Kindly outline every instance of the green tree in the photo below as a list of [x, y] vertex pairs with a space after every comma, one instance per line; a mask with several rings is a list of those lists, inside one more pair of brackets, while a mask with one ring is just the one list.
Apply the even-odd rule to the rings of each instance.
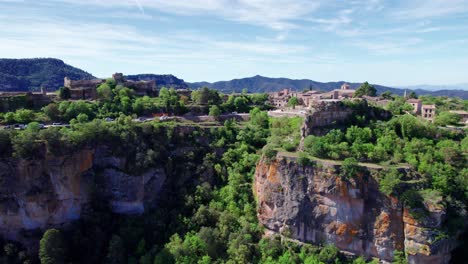
[[70, 98], [71, 97], [71, 93], [69, 88], [67, 87], [61, 87], [59, 90], [59, 98], [64, 99], [62, 100], [66, 100]]
[[388, 100], [392, 100], [393, 98], [392, 93], [390, 91], [386, 91], [384, 92], [380, 95], [381, 97], [382, 98]]
[[383, 176], [380, 181], [379, 183], [379, 187], [380, 191], [387, 195], [392, 195], [390, 194], [394, 193], [396, 187], [400, 184], [401, 180], [401, 175], [398, 171], [397, 169], [393, 168], [387, 171], [383, 171]]
[[351, 157], [352, 158], [346, 158], [342, 163], [340, 175], [345, 178], [349, 179], [353, 177], [358, 173], [360, 169], [359, 168], [358, 162], [355, 158]]
[[79, 123], [85, 123], [89, 121], [89, 119], [88, 115], [84, 113], [80, 113], [80, 115], [79, 113], [76, 119]]
[[192, 92], [191, 97], [192, 97], [192, 101], [196, 104], [203, 105], [217, 105], [221, 103], [221, 98], [218, 91], [213, 89], [209, 89], [208, 87], [204, 87], [200, 89]]
[[418, 98], [417, 94], [413, 91], [411, 91], [408, 96], [408, 98], [413, 99], [417, 99]]
[[60, 117], [60, 112], [57, 104], [55, 103], [50, 103], [42, 109], [45, 114], [51, 119], [49, 120], [54, 120], [54, 121], [59, 119]]
[[461, 120], [461, 116], [457, 114], [449, 112], [442, 112], [435, 116], [434, 124], [438, 126], [457, 125], [460, 121]]
[[371, 96], [376, 96], [377, 92], [376, 88], [372, 85], [367, 82], [365, 82], [355, 91], [354, 96], [354, 97]]
[[97, 92], [99, 96], [99, 97], [105, 100], [112, 100], [113, 92], [111, 87], [107, 82], [102, 84], [97, 88]]
[[291, 97], [288, 102], [288, 106], [291, 106], [294, 110], [296, 106], [297, 105], [299, 104], [299, 101], [297, 97]]
[[249, 108], [248, 105], [248, 99], [243, 96], [238, 96], [240, 97], [235, 97], [234, 102], [234, 106], [236, 111], [239, 112], [247, 112]]
[[5, 122], [9, 124], [11, 124], [15, 122], [15, 113], [13, 112], [7, 112], [6, 114], [5, 112], [4, 118]]
[[216, 118], [220, 116], [221, 115], [221, 111], [219, 107], [216, 105], [212, 105], [209, 110], [209, 115], [214, 117]]
[[56, 229], [48, 229], [44, 234], [41, 240], [40, 239], [39, 258], [42, 264], [56, 264], [65, 263], [65, 251], [64, 242], [60, 231]]
[[35, 115], [34, 111], [27, 109], [20, 109], [15, 112], [15, 121], [19, 123], [26, 124], [34, 120], [35, 116]]

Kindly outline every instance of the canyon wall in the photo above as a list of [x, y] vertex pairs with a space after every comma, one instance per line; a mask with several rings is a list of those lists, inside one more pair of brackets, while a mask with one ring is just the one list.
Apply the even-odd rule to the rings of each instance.
[[397, 198], [387, 196], [380, 192], [378, 183], [371, 175], [379, 168], [363, 168], [362, 172], [347, 180], [339, 176], [340, 166], [335, 163], [323, 161], [312, 161], [310, 165], [299, 165], [294, 157], [285, 157], [278, 155], [275, 161], [269, 162], [264, 158], [257, 164], [254, 190], [258, 205], [258, 218], [267, 230], [267, 234], [279, 234], [300, 241], [321, 244], [334, 244], [342, 251], [371, 258], [375, 257], [387, 262], [392, 261], [395, 250], [406, 251], [410, 263], [448, 263], [454, 244], [453, 240], [436, 238], [445, 214], [444, 208], [433, 206], [427, 206], [428, 214], [421, 218], [414, 219], [409, 208], [405, 208]]
[[125, 158], [113, 156], [111, 152], [105, 146], [96, 148], [83, 149], [67, 156], [58, 157], [49, 155], [40, 160], [30, 160], [0, 161], [0, 178], [2, 182], [0, 189], [0, 234], [5, 238], [20, 241], [24, 240], [23, 234], [30, 230], [44, 229], [51, 226], [58, 226], [79, 219], [84, 208], [89, 201], [90, 196], [95, 185], [95, 179], [98, 173], [103, 183], [104, 188], [96, 191], [102, 192], [107, 199], [113, 212], [125, 214], [142, 213], [147, 205], [155, 201], [166, 178], [163, 168], [152, 168], [141, 174], [135, 175], [124, 170]]

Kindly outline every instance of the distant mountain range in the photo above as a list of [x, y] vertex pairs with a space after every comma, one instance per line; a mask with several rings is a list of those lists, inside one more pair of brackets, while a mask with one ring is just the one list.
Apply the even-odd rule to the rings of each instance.
[[406, 86], [402, 87], [403, 89], [420, 90], [436, 91], [445, 90], [467, 90], [468, 88], [468, 83], [463, 84], [443, 85], [420, 85]]
[[[74, 80], [87, 79], [92, 79], [96, 77], [87, 72], [69, 65], [58, 59], [48, 58], [38, 58], [36, 59], [0, 59], [0, 91], [31, 91], [38, 90], [43, 87], [50, 91], [56, 90], [63, 86], [63, 79], [67, 76]], [[340, 88], [344, 81], [332, 82], [318, 82], [307, 79], [303, 79], [297, 80], [285, 78], [270, 78], [257, 75], [252, 77], [211, 83], [207, 82], [202, 82], [188, 83], [172, 75], [142, 74], [125, 76], [130, 80], [155, 80], [159, 87], [166, 86], [178, 89], [184, 89], [189, 88], [196, 89], [205, 86], [211, 88], [216, 89], [225, 93], [240, 92], [245, 88], [250, 92], [266, 92], [277, 91], [281, 89], [288, 88], [298, 91], [309, 89], [324, 91], [329, 91]], [[425, 86], [418, 86], [404, 87], [409, 91], [413, 90], [419, 95], [428, 95], [458, 97], [464, 99], [468, 99], [468, 90], [463, 90], [459, 88], [467, 88], [468, 86], [449, 86], [445, 87], [424, 85]], [[406, 90], [374, 84], [379, 94], [388, 90], [394, 94], [403, 95]], [[361, 83], [348, 83], [354, 90], [361, 85]], [[453, 87], [457, 89], [445, 89], [435, 91], [436, 87], [447, 88]]]
[[[240, 92], [245, 88], [250, 92], [264, 92], [277, 91], [281, 89], [288, 88], [298, 91], [309, 89], [325, 91], [330, 91], [334, 89], [339, 89], [345, 82], [343, 81], [323, 83], [307, 79], [299, 79], [299, 80], [284, 78], [270, 78], [257, 75], [249, 78], [236, 79], [229, 81], [221, 81], [212, 83], [206, 82], [200, 82], [190, 83], [189, 86], [193, 88], [197, 88], [205, 86], [207, 87], [216, 89], [226, 93], [236, 92]], [[468, 99], [468, 90], [456, 89], [433, 91], [435, 90], [413, 89], [406, 88], [407, 92], [414, 91], [419, 95], [427, 95], [442, 96], [459, 97], [463, 99]], [[374, 84], [379, 94], [388, 91], [400, 95], [404, 95], [405, 89], [390, 87]], [[358, 88], [362, 83], [348, 83], [352, 89]]]

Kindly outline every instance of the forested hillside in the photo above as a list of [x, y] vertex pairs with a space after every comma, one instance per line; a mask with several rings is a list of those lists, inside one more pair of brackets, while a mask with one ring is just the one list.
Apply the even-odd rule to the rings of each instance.
[[64, 78], [67, 76], [74, 80], [87, 79], [92, 79], [95, 77], [82, 70], [69, 65], [58, 59], [48, 58], [35, 58], [31, 59], [0, 59], [0, 91], [31, 91], [38, 90], [42, 87], [44, 87], [49, 91], [54, 91], [63, 86]]

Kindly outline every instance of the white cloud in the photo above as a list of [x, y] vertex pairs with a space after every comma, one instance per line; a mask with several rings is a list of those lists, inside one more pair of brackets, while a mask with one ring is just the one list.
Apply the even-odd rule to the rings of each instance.
[[382, 40], [374, 41], [370, 40], [362, 41], [356, 41], [352, 43], [352, 45], [369, 50], [371, 52], [378, 55], [389, 55], [400, 54], [408, 52], [413, 50], [419, 47], [425, 40], [419, 38], [397, 39], [393, 39], [389, 38]]
[[468, 12], [468, 0], [415, 0], [413, 1], [405, 1], [404, 5], [393, 11], [392, 16], [401, 19], [418, 19], [435, 18], [447, 16], [457, 14], [462, 14]]
[[158, 10], [167, 13], [181, 15], [207, 15], [221, 17], [227, 20], [255, 25], [264, 26], [277, 30], [283, 30], [296, 27], [298, 21], [317, 10], [320, 5], [320, 1], [302, 0], [239, 0], [235, 1], [225, 0], [169, 0], [141, 0], [137, 1], [119, 0], [108, 1], [88, 0], [48, 0], [51, 1], [79, 5], [88, 5], [117, 8], [132, 8], [137, 7], [141, 10], [145, 8]]

